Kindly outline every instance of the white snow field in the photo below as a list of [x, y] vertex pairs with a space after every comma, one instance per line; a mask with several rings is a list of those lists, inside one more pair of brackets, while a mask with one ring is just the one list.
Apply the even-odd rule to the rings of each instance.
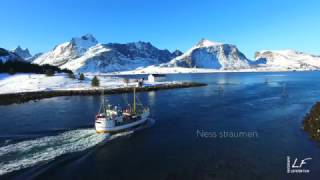
[[[110, 88], [118, 88], [126, 86], [122, 78], [113, 77], [107, 76], [98, 76], [100, 83], [100, 87], [91, 87], [91, 80], [93, 77], [93, 75], [85, 75], [85, 80], [81, 81], [77, 79], [73, 79], [69, 78], [67, 74], [57, 74], [53, 76], [48, 76], [41, 74], [18, 74], [12, 75], [4, 74], [0, 74], [0, 94], [16, 93], [23, 92], [41, 91], [64, 90], [82, 90], [89, 89]], [[134, 82], [131, 82], [127, 85], [134, 85]]]
[[[128, 83], [125, 83], [124, 78], [118, 77], [113, 77], [108, 74], [90, 74], [85, 74], [85, 80], [72, 79], [68, 77], [68, 75], [63, 73], [52, 76], [48, 76], [41, 74], [14, 74], [16, 75], [2, 74], [0, 72], [0, 94], [5, 94], [27, 92], [48, 91], [71, 90], [78, 90], [101, 89], [114, 89], [121, 88], [129, 86], [136, 86], [137, 84], [136, 79], [131, 78]], [[98, 77], [100, 83], [100, 87], [92, 87], [91, 81], [94, 76], [95, 75]], [[146, 81], [146, 84], [151, 85], [165, 84], [180, 83], [175, 81], [168, 81], [149, 83], [151, 82]]]

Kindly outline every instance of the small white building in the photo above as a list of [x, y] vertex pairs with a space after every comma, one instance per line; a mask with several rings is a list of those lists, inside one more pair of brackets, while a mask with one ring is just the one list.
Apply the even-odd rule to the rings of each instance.
[[152, 83], [162, 81], [165, 77], [165, 75], [159, 74], [149, 74], [148, 77], [148, 82]]

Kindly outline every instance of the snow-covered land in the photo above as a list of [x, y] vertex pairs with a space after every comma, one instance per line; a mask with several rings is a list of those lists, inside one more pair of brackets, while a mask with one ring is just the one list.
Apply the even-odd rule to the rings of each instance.
[[[40, 74], [18, 74], [12, 75], [4, 74], [0, 74], [0, 94], [37, 91], [41, 91], [64, 90], [81, 90], [99, 88], [103, 87], [106, 88], [117, 88], [126, 86], [122, 78], [119, 78], [107, 76], [98, 76], [100, 83], [100, 87], [91, 87], [91, 81], [93, 77], [92, 75], [86, 75], [84, 80], [81, 81], [77, 79], [72, 79], [67, 76], [69, 75], [63, 74], [57, 74], [53, 76], [48, 76]], [[131, 81], [128, 85], [135, 85]]]

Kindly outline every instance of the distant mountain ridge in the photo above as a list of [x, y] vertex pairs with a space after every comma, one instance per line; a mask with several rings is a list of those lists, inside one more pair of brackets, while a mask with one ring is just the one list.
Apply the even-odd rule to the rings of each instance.
[[10, 51], [3, 48], [0, 48], [0, 59], [1, 63], [6, 63], [8, 61], [24, 61], [24, 59], [20, 57], [20, 56], [15, 53]]
[[320, 67], [320, 56], [310, 54], [290, 49], [286, 49], [288, 50], [267, 50], [259, 51], [255, 53], [255, 57], [256, 61], [261, 61], [265, 62], [260, 65], [263, 66], [270, 68], [276, 67], [279, 68], [284, 68], [290, 70], [312, 70], [319, 69]]
[[182, 53], [178, 51], [172, 53], [167, 50], [161, 50], [155, 47], [150, 42], [140, 42], [122, 44], [116, 43], [100, 44], [90, 33], [79, 38], [73, 38], [69, 41], [56, 46], [53, 50], [41, 55], [33, 61], [33, 63], [40, 64], [49, 64], [58, 66], [80, 72], [106, 72], [126, 70], [131, 70], [137, 68], [141, 68], [166, 62]]
[[171, 52], [166, 49], [159, 49], [148, 42], [144, 42], [140, 41], [122, 44], [120, 43], [99, 43], [93, 35], [86, 34], [80, 37], [75, 37], [64, 43], [55, 46], [51, 51], [44, 53], [39, 53], [32, 56], [27, 48], [23, 49], [19, 46], [12, 51], [1, 49], [0, 54], [0, 60], [4, 62], [12, 60], [26, 61], [42, 65], [47, 64], [69, 69], [75, 72], [107, 72], [122, 71], [138, 69], [142, 69], [149, 66], [156, 67], [174, 67], [197, 68], [201, 68], [221, 70], [244, 70], [251, 71], [298, 70], [311, 70], [320, 69], [320, 56], [313, 55], [293, 50], [266, 50], [255, 52], [255, 60], [250, 60], [234, 45], [210, 41], [206, 39], [202, 39], [187, 51], [184, 53], [178, 50]]

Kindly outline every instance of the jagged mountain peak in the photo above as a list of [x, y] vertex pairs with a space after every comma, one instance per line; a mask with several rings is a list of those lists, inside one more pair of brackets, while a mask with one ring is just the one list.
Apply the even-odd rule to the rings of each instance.
[[150, 42], [140, 41], [136, 42], [131, 42], [134, 44], [138, 47], [141, 46], [153, 46]]
[[182, 55], [184, 53], [179, 50], [177, 48], [176, 50], [171, 53], [173, 54], [177, 57]]
[[216, 46], [223, 45], [223, 43], [218, 42], [214, 42], [204, 38], [203, 38], [194, 46], [198, 48], [203, 47]]
[[60, 66], [68, 62], [73, 59], [77, 58], [83, 55], [89, 48], [97, 45], [98, 41], [90, 34], [85, 34], [85, 35], [78, 37], [74, 37], [69, 41], [55, 46], [53, 50], [48, 52], [41, 55], [33, 61], [33, 63], [40, 64], [49, 64], [53, 65]]
[[88, 33], [86, 34], [82, 36], [81, 35], [81, 39], [86, 40], [91, 40], [96, 41], [96, 39], [92, 34]]
[[94, 46], [94, 45], [98, 44], [98, 42], [95, 37], [91, 34], [86, 34], [80, 37], [73, 37], [70, 42], [72, 45], [73, 46], [77, 46], [78, 48], [87, 49], [90, 47]]
[[24, 59], [22, 58], [17, 54], [12, 51], [10, 51], [6, 49], [0, 47], [0, 62], [3, 63], [7, 62], [8, 61], [24, 61]]
[[32, 56], [30, 53], [28, 48], [23, 49], [19, 44], [17, 47], [18, 48], [13, 49], [12, 52], [16, 54], [22, 58], [25, 59], [31, 58]]
[[[18, 50], [23, 50], [19, 44], [14, 50], [13, 48], [13, 51]], [[26, 49], [27, 51], [27, 48]]]

